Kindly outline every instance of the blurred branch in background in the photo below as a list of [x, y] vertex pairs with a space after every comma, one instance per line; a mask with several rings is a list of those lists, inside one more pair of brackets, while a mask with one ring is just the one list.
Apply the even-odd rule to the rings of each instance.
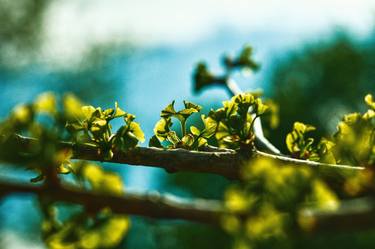
[[[17, 194], [34, 194], [40, 197], [47, 198], [52, 202], [64, 202], [82, 205], [88, 208], [92, 211], [108, 207], [115, 213], [141, 216], [159, 219], [171, 219], [184, 220], [208, 224], [221, 227], [225, 215], [229, 215], [230, 211], [220, 201], [203, 199], [182, 199], [178, 197], [170, 195], [162, 195], [156, 192], [145, 194], [137, 194], [127, 193], [123, 196], [111, 196], [79, 189], [75, 187], [61, 187], [54, 189], [27, 184], [3, 182], [0, 182], [0, 197]], [[374, 225], [375, 207], [373, 198], [362, 198], [342, 202], [340, 209], [333, 211], [324, 211], [312, 209], [301, 209], [299, 221], [301, 227], [301, 231], [319, 233], [330, 231], [346, 231], [371, 229]], [[251, 214], [243, 213], [244, 217]]]
[[180, 219], [216, 225], [220, 225], [220, 217], [226, 213], [225, 209], [221, 202], [212, 200], [197, 199], [193, 200], [183, 199], [169, 195], [161, 195], [157, 192], [153, 192], [149, 194], [135, 194], [127, 193], [123, 196], [114, 196], [81, 190], [75, 187], [64, 187], [54, 188], [16, 183], [12, 183], [0, 182], [0, 196], [3, 197], [7, 195], [16, 194], [29, 193], [44, 197], [56, 202], [64, 202], [83, 205], [93, 211], [108, 207], [115, 213], [137, 215], [154, 218], [165, 219]]

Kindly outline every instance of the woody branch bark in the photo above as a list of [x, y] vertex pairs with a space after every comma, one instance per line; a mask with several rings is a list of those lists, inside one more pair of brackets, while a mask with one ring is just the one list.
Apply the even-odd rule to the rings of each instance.
[[[111, 159], [106, 159], [99, 153], [97, 148], [80, 144], [75, 144], [68, 142], [59, 142], [60, 149], [71, 149], [73, 153], [73, 159], [77, 159], [124, 164], [135, 166], [145, 166], [162, 168], [170, 172], [188, 172], [207, 173], [220, 175], [229, 179], [240, 179], [242, 164], [252, 159], [259, 158], [271, 159], [282, 164], [290, 164], [298, 166], [303, 166], [312, 167], [317, 169], [324, 168], [328, 168], [344, 170], [363, 170], [363, 167], [356, 166], [329, 164], [292, 158], [286, 156], [270, 154], [265, 152], [254, 150], [249, 155], [245, 156], [239, 152], [227, 149], [223, 150], [218, 149], [216, 150], [210, 149], [210, 151], [191, 151], [183, 149], [168, 149], [137, 147], [128, 151], [116, 151]], [[15, 135], [7, 140], [18, 148], [22, 148], [26, 152], [39, 141], [32, 138], [24, 137], [19, 135]]]

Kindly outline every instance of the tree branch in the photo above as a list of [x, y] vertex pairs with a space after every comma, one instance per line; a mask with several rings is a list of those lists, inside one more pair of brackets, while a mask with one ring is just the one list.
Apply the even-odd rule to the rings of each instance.
[[371, 198], [363, 198], [351, 200], [341, 202], [340, 206], [338, 210], [328, 211], [309, 209], [302, 210], [300, 214], [300, 223], [304, 230], [312, 233], [319, 232], [327, 232], [350, 231], [355, 231], [369, 229], [374, 229], [375, 225], [375, 199]]
[[73, 157], [77, 159], [81, 159], [99, 161], [105, 161], [115, 163], [121, 163], [136, 166], [146, 166], [162, 168], [171, 173], [178, 172], [189, 172], [208, 173], [221, 175], [229, 179], [239, 179], [240, 166], [244, 159], [240, 157], [235, 151], [217, 152], [213, 152], [191, 151], [183, 149], [167, 149], [138, 147], [128, 151], [119, 151], [115, 152], [113, 158], [108, 160], [104, 160], [102, 155], [99, 155], [96, 150], [89, 147], [79, 146], [74, 146], [74, 153]]
[[[363, 170], [364, 167], [357, 166], [329, 164], [305, 160], [296, 159], [285, 156], [271, 154], [255, 150], [249, 157], [245, 157], [239, 152], [232, 150], [226, 150], [210, 151], [191, 151], [183, 149], [168, 149], [137, 147], [128, 151], [115, 151], [113, 157], [107, 160], [99, 153], [97, 148], [81, 144], [75, 144], [68, 142], [60, 142], [59, 146], [63, 149], [72, 149], [73, 153], [73, 159], [77, 159], [125, 164], [136, 166], [145, 166], [162, 168], [170, 172], [193, 172], [214, 174], [223, 176], [229, 179], [240, 179], [241, 169], [242, 164], [254, 158], [259, 158], [272, 159], [282, 164], [292, 164], [302, 166], [313, 167], [317, 169], [321, 168], [347, 170]], [[13, 140], [10, 142], [27, 151], [34, 146], [32, 145], [38, 141], [36, 139], [25, 137], [19, 135], [15, 135], [7, 140]]]
[[105, 207], [110, 207], [114, 213], [134, 215], [162, 219], [179, 219], [216, 225], [219, 225], [221, 216], [226, 212], [221, 202], [212, 200], [196, 199], [191, 200], [183, 199], [170, 195], [161, 195], [157, 193], [148, 194], [144, 195], [127, 193], [122, 196], [111, 196], [107, 194], [102, 194], [71, 187], [47, 188], [43, 186], [39, 186], [27, 184], [0, 182], [0, 197], [12, 194], [35, 194], [41, 196], [48, 197], [51, 201], [58, 202], [64, 202], [82, 205], [87, 207], [91, 210], [98, 210]]
[[[108, 206], [114, 213], [134, 215], [159, 219], [184, 220], [217, 226], [221, 226], [221, 216], [228, 214], [221, 201], [198, 199], [184, 199], [170, 195], [161, 195], [156, 192], [149, 194], [137, 194], [127, 193], [122, 196], [111, 196], [107, 194], [103, 194], [71, 187], [49, 188], [42, 186], [18, 183], [0, 182], [0, 198], [12, 194], [34, 194], [40, 196], [47, 197], [54, 202], [64, 202], [82, 205], [93, 210], [99, 210]], [[332, 211], [325, 211], [310, 209], [305, 209], [300, 212], [300, 218], [301, 231], [313, 233], [347, 231], [371, 229], [375, 227], [375, 200], [372, 198], [364, 198], [355, 200], [344, 201], [338, 210]]]

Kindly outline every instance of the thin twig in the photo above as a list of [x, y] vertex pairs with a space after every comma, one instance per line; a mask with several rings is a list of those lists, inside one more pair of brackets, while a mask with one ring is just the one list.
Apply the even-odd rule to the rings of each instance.
[[275, 160], [284, 163], [292, 164], [294, 165], [309, 166], [323, 168], [321, 167], [328, 168], [332, 168], [341, 169], [346, 170], [344, 169], [355, 170], [363, 170], [366, 168], [361, 166], [356, 166], [340, 164], [331, 164], [318, 162], [314, 161], [299, 159], [289, 157], [280, 155], [276, 155], [267, 153], [260, 151], [256, 151], [256, 156], [262, 158], [266, 158]]

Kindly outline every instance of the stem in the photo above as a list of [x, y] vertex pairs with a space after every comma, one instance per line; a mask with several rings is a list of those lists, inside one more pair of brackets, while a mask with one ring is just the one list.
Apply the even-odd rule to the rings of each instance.
[[252, 120], [251, 124], [250, 125], [250, 131], [254, 130], [253, 129], [253, 127], [255, 120], [260, 116], [256, 115], [255, 115]]
[[181, 122], [181, 126], [182, 136], [183, 138], [186, 134], [186, 120], [182, 121]]

